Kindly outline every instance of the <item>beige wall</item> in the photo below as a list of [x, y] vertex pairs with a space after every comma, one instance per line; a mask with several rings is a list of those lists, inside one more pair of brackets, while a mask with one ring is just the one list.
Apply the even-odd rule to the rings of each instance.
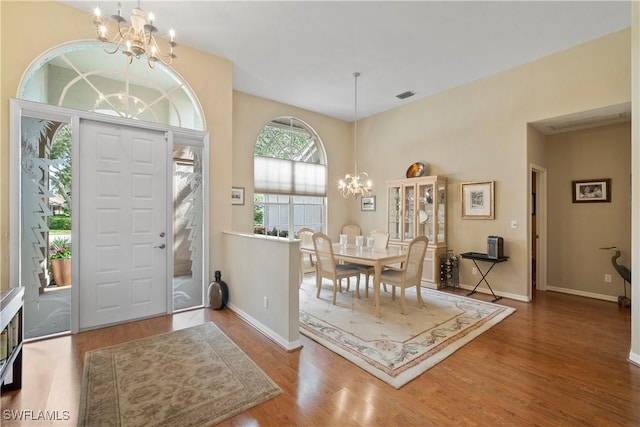
[[[369, 173], [377, 186], [378, 208], [374, 213], [354, 211], [352, 215], [366, 229], [385, 227], [385, 181], [403, 177], [408, 166], [417, 160], [429, 163], [432, 174], [448, 177], [448, 247], [456, 252], [476, 251], [485, 252], [487, 235], [499, 235], [505, 238], [505, 253], [512, 259], [492, 270], [490, 281], [494, 289], [504, 295], [525, 298], [529, 295], [528, 203], [529, 197], [529, 161], [544, 163], [544, 152], [539, 146], [528, 148], [528, 123], [549, 118], [630, 101], [630, 30], [624, 30], [594, 41], [435, 95], [360, 121], [358, 127], [360, 138], [358, 166]], [[495, 220], [461, 220], [460, 182], [495, 180], [496, 199]], [[474, 285], [480, 277], [471, 275], [471, 264], [463, 260], [460, 279], [463, 284]], [[510, 227], [512, 219], [519, 223], [516, 229]]]
[[[300, 259], [299, 242], [295, 240], [282, 239], [268, 236], [230, 232], [224, 234], [224, 249], [230, 255], [226, 259], [226, 269], [229, 273], [226, 279], [229, 284], [229, 307], [241, 317], [287, 350], [299, 349], [299, 288], [300, 284], [299, 267]], [[251, 268], [247, 268], [247, 259], [251, 259]]]
[[[89, 14], [56, 2], [35, 2], [1, 1], [0, 6], [1, 25], [0, 32], [0, 121], [0, 227], [1, 231], [0, 258], [0, 289], [9, 287], [8, 279], [9, 255], [7, 250], [9, 242], [9, 119], [8, 99], [16, 97], [20, 79], [31, 62], [44, 52], [60, 44], [83, 39], [93, 39], [95, 35]], [[210, 276], [223, 265], [222, 232], [231, 228], [231, 208], [229, 202], [229, 190], [231, 186], [232, 132], [232, 64], [228, 61], [185, 46], [179, 46], [177, 53], [179, 58], [173, 69], [182, 76], [199, 99], [204, 113], [207, 130], [210, 134], [211, 172], [211, 184], [209, 192], [211, 210], [210, 235], [211, 253]], [[30, 26], [24, 26], [24, 16], [29, 16]], [[39, 28], [35, 33], [31, 28]]]
[[[547, 137], [548, 167], [548, 287], [581, 293], [611, 296], [612, 300], [623, 293], [622, 280], [611, 265], [612, 251], [599, 250], [600, 247], [617, 246], [622, 253], [619, 263], [630, 267], [631, 231], [631, 189], [630, 185], [631, 167], [631, 124], [620, 124], [587, 131], [581, 131], [555, 135]], [[612, 203], [572, 203], [572, 180], [611, 178]], [[604, 274], [612, 274], [612, 283], [604, 283]]]
[[527, 126], [527, 133], [528, 163], [541, 167], [546, 168], [548, 155], [547, 152], [546, 136], [531, 125]]
[[[630, 101], [630, 30], [625, 30], [557, 54], [441, 93], [359, 121], [358, 165], [360, 170], [368, 172], [375, 183], [376, 212], [360, 212], [359, 201], [342, 199], [335, 191], [335, 184], [342, 174], [351, 169], [352, 161], [348, 154], [353, 149], [349, 124], [285, 105], [241, 93], [234, 92], [234, 134], [233, 185], [247, 188], [245, 207], [234, 206], [234, 230], [249, 232], [252, 226], [251, 200], [252, 176], [252, 153], [256, 135], [266, 122], [279, 115], [293, 115], [305, 121], [319, 133], [327, 150], [329, 166], [329, 235], [337, 235], [343, 223], [356, 222], [366, 234], [373, 229], [386, 227], [386, 181], [404, 177], [407, 167], [413, 162], [422, 161], [428, 164], [432, 175], [445, 175], [449, 180], [448, 246], [456, 252], [475, 251], [485, 252], [487, 235], [502, 235], [505, 239], [505, 253], [511, 257], [510, 262], [502, 264], [491, 272], [491, 284], [504, 295], [527, 300], [529, 293], [529, 162], [545, 167], [549, 157], [544, 137], [527, 123]], [[496, 220], [461, 220], [460, 182], [496, 180]], [[480, 277], [471, 275], [471, 264], [462, 262], [461, 283], [474, 285]], [[510, 227], [512, 219], [519, 223], [516, 229]]]

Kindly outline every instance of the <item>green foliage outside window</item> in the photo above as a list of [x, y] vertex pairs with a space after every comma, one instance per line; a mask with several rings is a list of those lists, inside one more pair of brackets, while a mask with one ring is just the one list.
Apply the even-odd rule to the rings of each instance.
[[264, 126], [258, 137], [254, 149], [254, 155], [258, 156], [299, 161], [305, 161], [311, 153], [310, 149], [314, 147], [314, 143], [313, 136], [303, 129], [279, 124], [272, 122]]
[[258, 226], [264, 224], [263, 220], [264, 214], [264, 195], [260, 194], [254, 194], [254, 225]]
[[71, 230], [71, 220], [70, 216], [66, 215], [57, 215], [49, 217], [49, 230]]
[[65, 211], [68, 212], [71, 206], [71, 127], [68, 124], [59, 130], [56, 134], [52, 144], [49, 159], [58, 159], [62, 161], [60, 166], [56, 168], [51, 168], [49, 172], [49, 178], [53, 192], [64, 199], [66, 204]]

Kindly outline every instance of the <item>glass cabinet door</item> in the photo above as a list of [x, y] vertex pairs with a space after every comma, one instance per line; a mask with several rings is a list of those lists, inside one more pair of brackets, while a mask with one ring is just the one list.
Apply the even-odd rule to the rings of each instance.
[[418, 222], [417, 227], [417, 233], [428, 238], [429, 243], [433, 243], [434, 231], [434, 219], [433, 215], [434, 209], [433, 188], [433, 184], [420, 184], [418, 187], [418, 213], [417, 218]]
[[415, 186], [411, 185], [412, 186], [404, 186], [404, 201], [403, 212], [404, 225], [403, 230], [404, 234], [403, 238], [408, 241], [414, 239], [415, 227], [415, 218], [416, 214], [415, 209]]
[[388, 201], [387, 214], [389, 238], [397, 243], [404, 244], [408, 243], [417, 236], [424, 236], [428, 238], [430, 247], [445, 248], [447, 243], [446, 232], [446, 178], [432, 176], [413, 179], [391, 181], [387, 182]]
[[401, 186], [388, 186], [388, 225], [389, 239], [398, 240], [402, 238], [401, 219]]
[[442, 181], [437, 181], [437, 193], [438, 209], [437, 216], [438, 214], [437, 222], [438, 226], [437, 235], [437, 243], [446, 243], [446, 183]]

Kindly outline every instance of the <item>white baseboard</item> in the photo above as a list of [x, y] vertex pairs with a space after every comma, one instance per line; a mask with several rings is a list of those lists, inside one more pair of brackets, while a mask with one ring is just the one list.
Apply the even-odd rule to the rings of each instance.
[[296, 350], [302, 347], [300, 340], [288, 341], [287, 340], [265, 325], [236, 306], [228, 302], [227, 307], [241, 318], [268, 338], [283, 348], [287, 351], [291, 351]]
[[[498, 291], [494, 291], [495, 295], [506, 298], [524, 302], [530, 302], [531, 300], [529, 297], [521, 295], [506, 292]], [[481, 293], [491, 295], [491, 291], [486, 287], [478, 286], [476, 290], [477, 293]], [[460, 284], [460, 288], [468, 290], [473, 290], [474, 286], [464, 284]]]
[[[550, 286], [548, 285], [546, 290], [551, 291], [568, 294], [585, 297], [613, 302], [617, 302], [618, 300], [617, 296], [613, 296], [594, 293], [577, 290], [573, 289], [554, 286]], [[495, 295], [515, 300], [526, 302], [530, 302], [531, 298], [521, 295], [494, 290]], [[476, 292], [490, 295], [491, 293], [489, 289], [480, 285], [476, 290]], [[460, 288], [468, 290], [472, 290], [473, 286], [464, 284], [460, 284]]]
[[599, 294], [588, 292], [567, 288], [552, 286], [547, 286], [547, 290], [562, 293], [591, 298], [596, 299], [614, 302], [618, 302], [618, 297], [614, 296]]
[[635, 365], [639, 366], [640, 368], [640, 354], [636, 354], [630, 351], [628, 360]]

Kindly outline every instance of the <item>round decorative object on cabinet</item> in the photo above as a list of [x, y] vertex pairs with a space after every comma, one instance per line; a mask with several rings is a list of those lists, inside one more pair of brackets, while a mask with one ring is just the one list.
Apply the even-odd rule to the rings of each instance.
[[208, 293], [209, 291], [209, 304], [212, 309], [217, 310], [221, 309], [227, 304], [228, 300], [228, 288], [226, 283], [221, 280], [221, 271], [215, 271], [215, 280], [210, 283]]
[[412, 178], [421, 177], [426, 175], [426, 167], [425, 163], [417, 162], [410, 165], [406, 172], [406, 177], [408, 178]]

